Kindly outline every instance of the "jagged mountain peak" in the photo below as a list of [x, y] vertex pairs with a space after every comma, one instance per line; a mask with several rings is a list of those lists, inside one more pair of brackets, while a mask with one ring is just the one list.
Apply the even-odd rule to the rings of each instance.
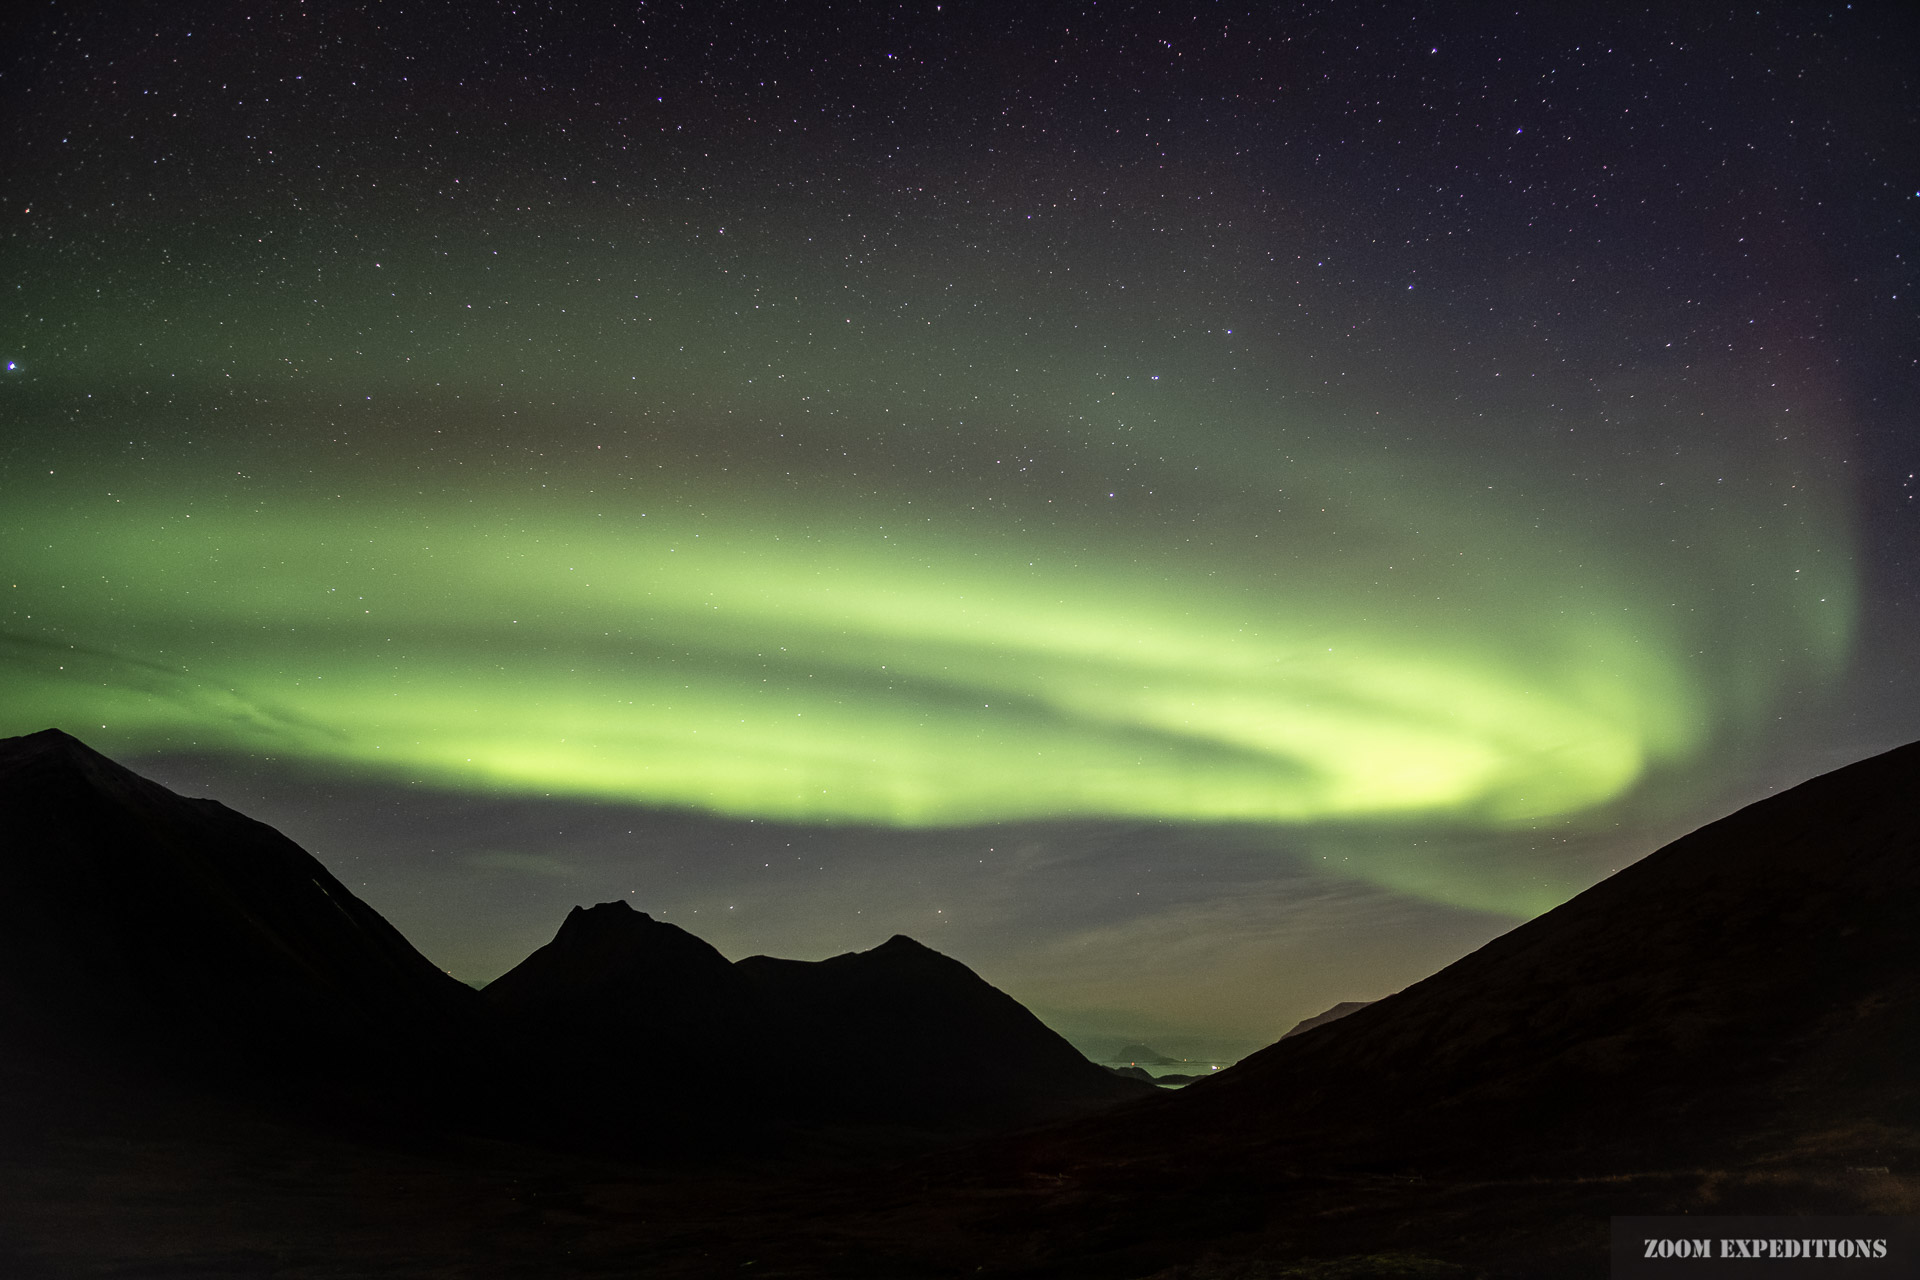
[[585, 1008], [604, 1007], [610, 1014], [643, 991], [697, 1004], [738, 983], [731, 963], [708, 942], [669, 922], [660, 921], [620, 900], [571, 908], [553, 939], [485, 988], [487, 999], [497, 1008], [531, 1009], [559, 1002]]
[[877, 952], [887, 951], [912, 952], [939, 954], [932, 949], [905, 934], [895, 934], [878, 947], [871, 949]]
[[8, 751], [26, 754], [40, 753], [55, 750], [80, 750], [92, 755], [98, 755], [82, 741], [60, 729], [51, 727], [46, 729], [4, 740], [4, 746]]
[[623, 899], [596, 904], [590, 907], [577, 905], [572, 907], [563, 921], [559, 937], [569, 933], [615, 931], [629, 931], [663, 923], [656, 921], [648, 913], [635, 910]]
[[151, 787], [159, 786], [97, 751], [80, 739], [58, 728], [48, 728], [41, 731], [0, 740], [0, 769], [39, 766], [66, 767], [97, 777], [109, 776], [136, 782]]

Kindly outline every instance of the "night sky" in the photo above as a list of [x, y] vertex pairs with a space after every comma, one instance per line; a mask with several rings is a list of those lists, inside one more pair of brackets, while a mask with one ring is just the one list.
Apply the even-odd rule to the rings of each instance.
[[1229, 1056], [1334, 1003], [1394, 991], [1700, 823], [1779, 786], [1920, 736], [1915, 220], [1920, 208], [1915, 32], [1895, 6], [1596, 7], [650, 3], [606, 6], [486, 3], [43, 5], [6, 40], [0, 355], [0, 733], [58, 727], [176, 787], [279, 825], [458, 977], [488, 980], [549, 938], [569, 906], [619, 897], [739, 955], [821, 957], [907, 933], [966, 962], [1087, 1046], [1120, 1037]]

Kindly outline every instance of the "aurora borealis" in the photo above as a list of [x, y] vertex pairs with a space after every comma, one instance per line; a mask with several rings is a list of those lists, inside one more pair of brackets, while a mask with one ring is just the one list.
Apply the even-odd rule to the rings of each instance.
[[[8, 69], [24, 166], [5, 183], [9, 310], [0, 540], [10, 598], [0, 644], [6, 733], [53, 726], [278, 822], [462, 977], [498, 973], [573, 900], [619, 892], [739, 953], [863, 946], [909, 931], [1050, 1010], [1163, 1033], [1241, 1035], [1406, 981], [1807, 760], [1854, 754], [1920, 726], [1888, 618], [1902, 529], [1875, 477], [1894, 475], [1888, 288], [1861, 283], [1892, 215], [1836, 84], [1887, 70], [1863, 18], [1779, 17], [1764, 39], [1704, 26], [1674, 55], [1652, 29], [1244, 13], [1218, 24], [1173, 11], [1046, 16], [936, 5], [773, 30], [745, 15], [488, 11], [471, 25], [433, 9], [250, 16], [217, 6], [158, 25], [54, 16]], [[1751, 42], [1813, 74], [1784, 101]], [[1764, 135], [1807, 162], [1791, 180], [1749, 145]], [[1156, 978], [1115, 976], [1152, 941]]]
[[[17, 659], [39, 715], [80, 715], [138, 745], [192, 728], [197, 742], [416, 773], [453, 787], [517, 789], [683, 806], [737, 816], [918, 825], [1069, 815], [1267, 821], [1463, 815], [1495, 828], [1595, 807], [1631, 788], [1649, 767], [1689, 757], [1723, 721], [1773, 705], [1764, 688], [1740, 690], [1754, 706], [1735, 705], [1689, 657], [1700, 629], [1661, 615], [1660, 598], [1626, 584], [1633, 548], [1605, 548], [1591, 531], [1583, 554], [1616, 559], [1569, 586], [1553, 583], [1557, 548], [1499, 551], [1507, 520], [1428, 502], [1457, 564], [1412, 547], [1304, 564], [1287, 520], [1245, 533], [1247, 549], [1181, 556], [1142, 538], [1104, 548], [1089, 516], [1013, 540], [960, 511], [913, 518], [906, 499], [868, 512], [841, 498], [822, 521], [791, 500], [715, 494], [713, 516], [615, 491], [528, 509], [503, 496], [451, 503], [274, 499], [270, 514], [234, 501], [181, 504], [136, 489], [126, 497], [59, 495], [29, 526], [43, 544], [15, 585], [26, 622], [53, 615], [78, 635], [111, 636], [130, 618], [138, 654], [61, 648], [58, 632], [31, 632]], [[1814, 675], [1844, 654], [1851, 609], [1844, 531], [1826, 528], [1824, 547], [1763, 548], [1785, 642], [1811, 654]], [[1395, 505], [1393, 492], [1350, 496], [1363, 542]]]

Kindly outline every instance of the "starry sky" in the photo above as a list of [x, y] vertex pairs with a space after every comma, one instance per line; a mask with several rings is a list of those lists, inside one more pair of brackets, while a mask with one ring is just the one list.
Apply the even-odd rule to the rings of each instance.
[[548, 939], [569, 906], [620, 897], [740, 955], [819, 957], [908, 933], [968, 963], [1086, 1045], [1132, 1038], [1231, 1057], [1335, 1002], [1394, 991], [1685, 831], [1772, 789], [1920, 735], [1916, 642], [1916, 40], [1892, 5], [1522, 11], [1467, 5], [480, 4], [46, 5], [7, 41], [0, 244], [10, 296], [0, 331], [0, 733], [56, 726], [182, 790], [216, 796], [298, 839], [450, 972], [484, 982]]

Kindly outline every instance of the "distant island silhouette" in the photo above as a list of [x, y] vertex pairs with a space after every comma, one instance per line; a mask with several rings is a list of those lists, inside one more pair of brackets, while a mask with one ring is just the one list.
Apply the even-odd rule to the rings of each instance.
[[1114, 1059], [1135, 1065], [1150, 1066], [1173, 1066], [1179, 1061], [1143, 1044], [1133, 1043], [1122, 1046], [1115, 1054]]

